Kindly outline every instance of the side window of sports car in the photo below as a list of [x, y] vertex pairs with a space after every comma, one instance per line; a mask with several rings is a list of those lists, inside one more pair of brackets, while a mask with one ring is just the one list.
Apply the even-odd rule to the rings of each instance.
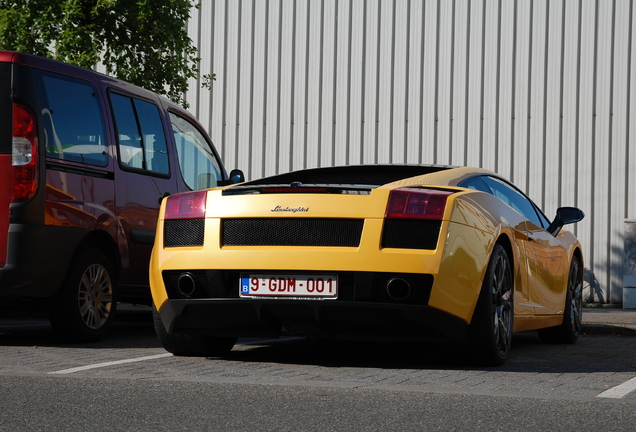
[[539, 215], [532, 201], [516, 189], [500, 180], [489, 176], [482, 176], [483, 180], [490, 188], [493, 194], [502, 200], [527, 219], [539, 227], [546, 227]]
[[489, 186], [485, 182], [482, 178], [484, 176], [477, 176], [479, 177], [474, 177], [467, 180], [462, 181], [459, 186], [488, 193], [493, 195], [493, 193]]

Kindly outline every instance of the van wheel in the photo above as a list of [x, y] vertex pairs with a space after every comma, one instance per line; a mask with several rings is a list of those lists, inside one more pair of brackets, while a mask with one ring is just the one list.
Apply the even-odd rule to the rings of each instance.
[[209, 357], [221, 357], [226, 355], [231, 351], [237, 340], [237, 337], [216, 337], [208, 335], [192, 334], [169, 333], [164, 326], [160, 316], [153, 303], [153, 320], [156, 333], [158, 338], [165, 350], [178, 356]]
[[94, 249], [89, 249], [78, 254], [71, 266], [59, 291], [49, 299], [49, 309], [50, 321], [53, 328], [64, 340], [71, 342], [95, 342], [102, 338], [107, 332], [114, 318], [116, 307], [116, 297], [113, 266], [110, 261], [101, 251]]

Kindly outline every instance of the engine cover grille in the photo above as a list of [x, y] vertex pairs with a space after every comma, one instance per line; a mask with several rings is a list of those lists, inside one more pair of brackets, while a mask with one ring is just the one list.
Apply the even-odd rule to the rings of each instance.
[[429, 220], [410, 220], [386, 219], [384, 225], [382, 244], [382, 248], [398, 248], [413, 249], [434, 250], [437, 246], [441, 225], [441, 221]]
[[198, 246], [202, 246], [204, 241], [204, 235], [205, 219], [185, 219], [183, 220], [177, 219], [164, 220], [164, 247], [175, 247]]
[[316, 246], [339, 247], [359, 247], [364, 221], [363, 219], [333, 219], [311, 218], [252, 218], [250, 219], [223, 219], [222, 224], [222, 245], [227, 246]]

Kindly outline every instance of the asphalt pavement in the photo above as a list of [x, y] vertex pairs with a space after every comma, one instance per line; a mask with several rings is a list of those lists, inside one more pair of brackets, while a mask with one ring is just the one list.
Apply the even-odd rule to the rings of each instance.
[[586, 307], [583, 311], [583, 333], [590, 335], [607, 335], [630, 336], [636, 336], [636, 309], [624, 309], [612, 307]]

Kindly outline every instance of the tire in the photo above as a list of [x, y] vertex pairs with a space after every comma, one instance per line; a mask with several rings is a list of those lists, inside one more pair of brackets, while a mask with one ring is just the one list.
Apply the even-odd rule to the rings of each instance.
[[563, 321], [561, 325], [537, 330], [538, 334], [542, 342], [554, 344], [572, 344], [576, 342], [580, 335], [582, 320], [582, 289], [583, 283], [581, 275], [581, 264], [578, 256], [573, 256], [569, 272], [567, 290], [566, 294]]
[[469, 331], [469, 346], [473, 355], [478, 362], [485, 366], [500, 366], [505, 362], [509, 354], [511, 346], [514, 315], [514, 304], [513, 300], [514, 288], [514, 282], [511, 263], [505, 250], [501, 245], [497, 244], [494, 248], [484, 279]]
[[205, 357], [222, 357], [226, 355], [231, 351], [237, 340], [235, 337], [215, 337], [207, 335], [175, 333], [169, 333], [164, 326], [159, 313], [153, 304], [153, 321], [156, 333], [158, 338], [165, 350], [178, 356]]
[[116, 292], [113, 266], [109, 259], [100, 251], [96, 249], [88, 249], [77, 254], [67, 273], [66, 277], [60, 289], [48, 302], [50, 322], [55, 332], [64, 340], [68, 342], [94, 342], [100, 340], [108, 331], [113, 321], [116, 309]]

